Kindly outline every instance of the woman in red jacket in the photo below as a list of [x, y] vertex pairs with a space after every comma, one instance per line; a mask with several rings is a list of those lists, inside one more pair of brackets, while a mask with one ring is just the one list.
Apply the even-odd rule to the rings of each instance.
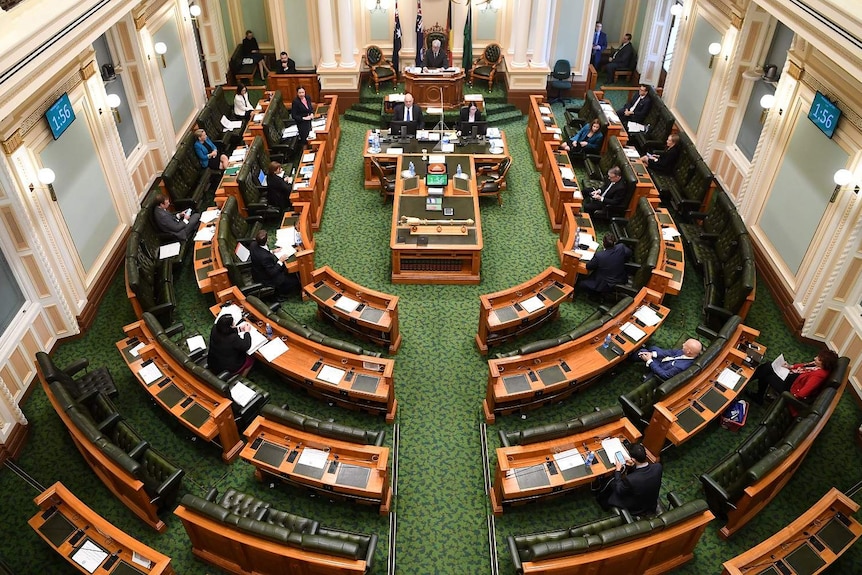
[[790, 365], [784, 364], [791, 372], [783, 379], [776, 374], [770, 362], [760, 365], [755, 371], [751, 379], [758, 381], [757, 391], [748, 390], [747, 395], [758, 405], [762, 406], [768, 386], [779, 392], [790, 391], [797, 399], [806, 400], [816, 394], [837, 363], [838, 356], [834, 351], [827, 349], [822, 349], [812, 362]]

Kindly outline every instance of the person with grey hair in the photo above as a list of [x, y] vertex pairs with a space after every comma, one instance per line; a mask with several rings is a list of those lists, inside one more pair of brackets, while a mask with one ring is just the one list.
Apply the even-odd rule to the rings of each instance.
[[438, 38], [432, 41], [431, 50], [426, 50], [423, 63], [423, 67], [426, 69], [431, 69], [442, 68], [446, 66], [448, 59], [445, 53], [441, 48], [441, 42]]

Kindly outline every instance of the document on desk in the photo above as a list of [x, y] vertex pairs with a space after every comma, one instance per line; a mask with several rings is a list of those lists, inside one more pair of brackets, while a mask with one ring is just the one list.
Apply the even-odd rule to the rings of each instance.
[[529, 313], [536, 311], [543, 308], [544, 306], [543, 302], [538, 297], [534, 296], [530, 298], [519, 303]]
[[280, 246], [273, 250], [273, 254], [279, 258], [279, 263], [284, 266], [284, 260], [288, 259], [292, 257], [296, 254], [296, 250], [293, 246], [289, 245], [283, 245], [285, 246]]
[[621, 331], [625, 334], [630, 338], [636, 342], [640, 340], [647, 335], [646, 333], [630, 322], [626, 322], [622, 327], [621, 325]]
[[199, 242], [206, 242], [211, 241], [214, 236], [215, 232], [215, 227], [206, 226], [197, 231], [192, 241]]
[[428, 107], [426, 110], [426, 114], [431, 115], [439, 115], [443, 114], [443, 108], [441, 107]]
[[629, 159], [639, 159], [640, 155], [636, 148], [630, 146], [626, 146], [628, 147], [623, 148], [625, 156]]
[[286, 128], [282, 132], [282, 139], [284, 139], [295, 136], [298, 136], [298, 128], [295, 124]]
[[346, 372], [343, 370], [325, 364], [317, 375], [317, 378], [325, 382], [336, 385], [341, 381]]
[[107, 552], [97, 545], [91, 540], [87, 538], [81, 547], [74, 552], [71, 557], [74, 561], [89, 573], [94, 573], [108, 556]]
[[403, 152], [403, 148], [395, 147], [390, 147], [386, 149], [386, 154], [391, 155], [401, 155]]
[[429, 165], [432, 164], [443, 164], [446, 160], [444, 155], [436, 154], [432, 154], [428, 156], [428, 161]]
[[787, 363], [782, 353], [772, 362], [771, 366], [776, 374], [783, 380], [785, 380], [789, 373], [789, 370], [786, 366]]
[[242, 127], [242, 121], [238, 120], [234, 121], [230, 120], [223, 114], [220, 121], [221, 124], [225, 130], [230, 130], [237, 129]]
[[140, 369], [138, 373], [147, 386], [151, 384], [162, 376], [163, 374], [155, 364], [151, 362]]
[[729, 389], [734, 390], [738, 384], [742, 380], [742, 376], [736, 372], [728, 368], [724, 368], [717, 378], [717, 382]]
[[629, 133], [635, 133], [644, 132], [646, 128], [644, 125], [639, 123], [630, 121], [627, 125], [626, 131]]
[[212, 222], [216, 220], [220, 217], [221, 211], [218, 209], [210, 209], [212, 210], [207, 210], [201, 213], [200, 222], [207, 224]]
[[554, 454], [554, 458], [560, 471], [564, 471], [571, 468], [584, 464], [585, 461], [579, 452], [577, 448], [574, 448], [566, 451]]
[[229, 158], [230, 162], [242, 162], [247, 154], [248, 148], [246, 147], [239, 147], [234, 149]]
[[336, 308], [346, 313], [350, 313], [354, 311], [358, 306], [359, 302], [348, 297], [343, 295], [336, 301], [335, 306]]
[[238, 325], [242, 320], [242, 310], [239, 306], [234, 304], [230, 304], [225, 306], [220, 310], [215, 319], [214, 323], [218, 322], [218, 319], [225, 315], [230, 315], [234, 321], [234, 325]]
[[305, 163], [312, 162], [315, 160], [316, 154], [313, 152], [309, 153], [307, 153], [302, 156], [301, 162]]
[[602, 440], [601, 444], [609, 459], [613, 464], [615, 460], [615, 455], [617, 452], [621, 452], [626, 460], [630, 458], [629, 454], [623, 445], [620, 439], [616, 437], [610, 437]]
[[187, 345], [189, 349], [189, 352], [193, 352], [199, 349], [206, 349], [206, 344], [204, 339], [202, 335], [195, 335], [187, 339]]
[[464, 101], [469, 102], [473, 101], [478, 102], [482, 102], [483, 100], [483, 95], [481, 94], [465, 94], [464, 97]]
[[271, 362], [273, 361], [284, 353], [288, 351], [288, 347], [280, 338], [276, 337], [271, 340], [261, 347], [259, 351], [267, 362]]
[[140, 342], [131, 349], [129, 350], [129, 354], [133, 357], [138, 357], [141, 349], [147, 345], [143, 342]]
[[589, 250], [585, 250], [577, 249], [573, 251], [579, 258], [580, 260], [587, 261], [592, 260], [595, 255], [595, 251]]
[[676, 228], [672, 227], [662, 227], [662, 237], [664, 241], [675, 241], [676, 238], [680, 236], [679, 232]]
[[501, 138], [501, 132], [499, 128], [495, 127], [489, 127], [486, 132], [486, 136], [489, 138]]
[[398, 94], [392, 94], [388, 95], [388, 101], [391, 102], [403, 102], [405, 98], [405, 94], [401, 93], [396, 93]]
[[560, 173], [562, 178], [568, 180], [574, 181], [575, 177], [574, 173], [572, 169], [566, 166], [560, 166]]
[[546, 106], [539, 106], [539, 112], [543, 115], [547, 116], [551, 115], [552, 112], [550, 108]]
[[247, 386], [241, 381], [237, 381], [230, 390], [231, 399], [243, 407], [247, 405], [255, 395], [255, 391]]
[[648, 326], [652, 326], [656, 325], [660, 322], [661, 318], [653, 309], [647, 306], [642, 306], [634, 312], [634, 317], [643, 323]]
[[252, 119], [253, 122], [258, 123], [262, 122], [264, 115], [263, 113], [255, 113]]
[[296, 231], [294, 226], [289, 226], [276, 230], [276, 247], [295, 246], [296, 244]]
[[454, 144], [450, 142], [451, 143], [441, 143], [440, 147], [442, 152], [446, 153], [450, 153], [454, 152]]
[[328, 458], [328, 452], [312, 448], [306, 447], [302, 451], [297, 461], [298, 465], [304, 465], [318, 469], [322, 469], [326, 465]]
[[325, 127], [326, 122], [326, 118], [320, 118], [312, 121], [312, 127], [315, 129], [319, 129]]
[[180, 242], [175, 242], [160, 246], [159, 251], [159, 258], [164, 259], [178, 255], [180, 251], [181, 247]]
[[[264, 334], [260, 333], [253, 325], [252, 328], [248, 333], [249, 333], [251, 337], [251, 345], [247, 352], [247, 355], [252, 355], [269, 341]], [[247, 322], [243, 322], [241, 325]]]
[[247, 262], [250, 256], [250, 252], [248, 248], [240, 242], [237, 242], [235, 249], [235, 254], [239, 260], [243, 262]]

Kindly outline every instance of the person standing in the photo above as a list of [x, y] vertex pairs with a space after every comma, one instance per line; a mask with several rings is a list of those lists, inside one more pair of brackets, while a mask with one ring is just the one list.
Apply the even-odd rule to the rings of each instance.
[[293, 101], [291, 107], [291, 116], [296, 123], [298, 128], [299, 146], [307, 146], [308, 135], [311, 131], [311, 126], [314, 115], [314, 105], [306, 95], [305, 87], [301, 86], [297, 88], [296, 96]]
[[606, 33], [602, 31], [602, 23], [597, 22], [595, 26], [595, 31], [593, 35], [592, 48], [592, 62], [594, 67], [598, 72], [600, 65], [602, 52], [607, 48], [607, 38]]

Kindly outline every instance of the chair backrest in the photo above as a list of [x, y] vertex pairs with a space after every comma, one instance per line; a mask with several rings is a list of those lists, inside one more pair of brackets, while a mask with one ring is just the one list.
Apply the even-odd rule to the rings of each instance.
[[571, 76], [571, 69], [570, 62], [565, 59], [560, 59], [556, 61], [552, 73], [553, 77], [559, 80], [565, 80]]
[[383, 59], [383, 53], [379, 46], [371, 45], [366, 48], [365, 57], [366, 61], [369, 66], [375, 66], [381, 63]]
[[448, 52], [449, 48], [448, 43], [448, 35], [446, 31], [442, 26], [435, 24], [436, 25], [424, 29], [425, 46], [423, 47], [427, 50], [432, 50], [432, 42], [435, 40], [440, 40], [441, 44], [441, 50], [444, 52]]
[[490, 64], [495, 65], [501, 61], [503, 53], [500, 44], [493, 43], [486, 46], [482, 56], [484, 60]]

